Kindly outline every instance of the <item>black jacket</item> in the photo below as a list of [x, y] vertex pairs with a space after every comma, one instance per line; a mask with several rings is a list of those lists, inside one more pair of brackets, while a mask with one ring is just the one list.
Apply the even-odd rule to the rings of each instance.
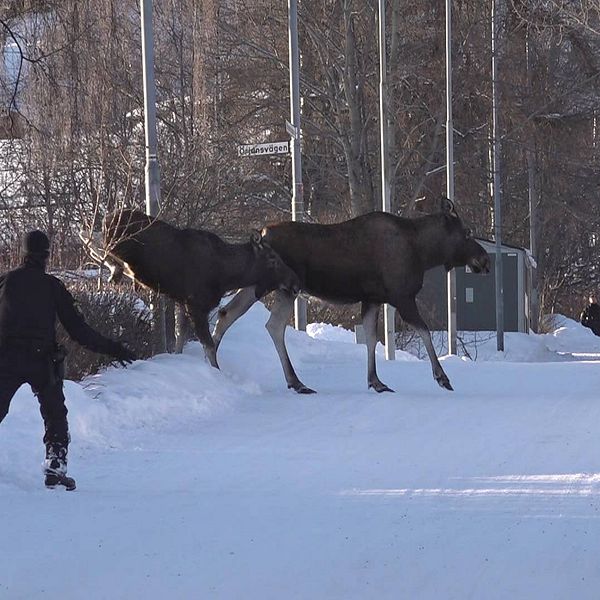
[[29, 345], [34, 348], [52, 350], [56, 343], [56, 318], [58, 318], [70, 336], [81, 345], [93, 351], [111, 355], [119, 344], [103, 336], [87, 325], [83, 317], [76, 307], [74, 299], [59, 279], [46, 273], [42, 265], [29, 260], [22, 266], [7, 273], [0, 277], [0, 348], [23, 347]]

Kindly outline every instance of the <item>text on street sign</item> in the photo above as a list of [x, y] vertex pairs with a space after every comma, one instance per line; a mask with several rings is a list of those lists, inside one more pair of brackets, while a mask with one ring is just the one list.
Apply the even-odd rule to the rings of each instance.
[[284, 154], [289, 152], [289, 141], [283, 141], [281, 142], [276, 142], [260, 144], [256, 144], [242, 145], [238, 147], [238, 152], [240, 156], [256, 156], [276, 154]]

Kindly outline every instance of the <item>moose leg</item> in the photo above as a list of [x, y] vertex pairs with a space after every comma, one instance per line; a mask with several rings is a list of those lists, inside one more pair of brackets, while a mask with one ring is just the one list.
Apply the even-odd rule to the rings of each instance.
[[209, 311], [187, 304], [186, 309], [187, 313], [193, 324], [195, 332], [204, 349], [206, 357], [211, 365], [212, 366], [218, 369], [219, 367], [216, 358], [216, 351], [214, 343], [209, 330], [208, 317]]
[[108, 267], [110, 271], [110, 275], [108, 281], [111, 283], [119, 283], [122, 279], [124, 272], [123, 266], [116, 261], [111, 260], [108, 256], [104, 261]]
[[368, 387], [373, 389], [377, 392], [394, 391], [380, 381], [377, 375], [376, 370], [375, 350], [377, 341], [377, 324], [380, 307], [381, 305], [363, 302], [361, 306], [361, 312], [363, 328], [365, 333], [368, 355]]
[[213, 338], [216, 352], [225, 333], [234, 322], [249, 310], [249, 309], [257, 300], [255, 293], [255, 286], [244, 288], [238, 291], [229, 303], [218, 311], [218, 319], [213, 332]]
[[285, 344], [285, 329], [292, 313], [294, 301], [294, 294], [280, 290], [275, 293], [275, 301], [271, 309], [271, 315], [266, 324], [266, 328], [272, 339], [280, 359], [287, 383], [289, 388], [293, 388], [297, 392], [303, 394], [315, 393], [315, 391], [305, 386], [298, 378], [291, 363]]
[[395, 305], [404, 321], [411, 325], [420, 336], [426, 348], [432, 367], [434, 378], [440, 386], [452, 391], [453, 389], [448, 378], [440, 364], [434, 349], [429, 330], [418, 310], [414, 297], [403, 296]]

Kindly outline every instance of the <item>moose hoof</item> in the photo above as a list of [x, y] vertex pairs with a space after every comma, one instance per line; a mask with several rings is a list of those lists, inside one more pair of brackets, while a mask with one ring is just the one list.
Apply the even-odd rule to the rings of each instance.
[[204, 360], [207, 363], [212, 367], [218, 370], [220, 370], [220, 368], [216, 359], [216, 356], [210, 356], [205, 354]]
[[123, 277], [123, 273], [122, 271], [120, 272], [116, 272], [111, 274], [108, 279], [108, 282], [112, 284], [117, 284], [121, 282]]
[[444, 373], [443, 375], [436, 377], [436, 380], [440, 386], [450, 391], [454, 391], [447, 376]]
[[369, 388], [371, 388], [375, 390], [375, 391], [379, 393], [386, 392], [394, 392], [394, 390], [390, 388], [386, 385], [380, 381], [376, 381], [378, 382], [370, 382], [369, 384]]
[[313, 394], [317, 392], [301, 383], [296, 383], [298, 384], [292, 384], [288, 385], [288, 389], [294, 389], [297, 393], [302, 394]]

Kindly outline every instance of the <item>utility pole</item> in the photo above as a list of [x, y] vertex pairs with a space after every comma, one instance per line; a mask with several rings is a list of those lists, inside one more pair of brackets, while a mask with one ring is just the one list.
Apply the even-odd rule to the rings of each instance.
[[[291, 123], [287, 123], [286, 127], [291, 137], [292, 175], [293, 190], [292, 201], [292, 220], [302, 222], [306, 220], [303, 189], [302, 174], [301, 140], [300, 105], [300, 83], [299, 70], [300, 72], [298, 37], [298, 0], [288, 0], [289, 63], [290, 83], [290, 97]], [[307, 322], [307, 307], [306, 300], [302, 297], [298, 296], [295, 301], [295, 329], [300, 330], [306, 330]]]
[[[154, 46], [152, 16], [152, 0], [140, 0], [140, 5], [142, 32], [141, 40], [142, 44], [143, 78], [145, 133], [146, 161], [145, 170], [145, 183], [146, 213], [153, 218], [158, 215], [160, 207], [160, 175], [157, 151], [156, 108], [156, 92], [154, 70]], [[166, 329], [165, 308], [159, 294], [155, 292], [154, 296], [156, 305], [153, 312], [154, 324], [156, 330], [157, 352], [166, 352]]]
[[160, 175], [157, 154], [156, 105], [156, 94], [154, 70], [154, 48], [152, 14], [153, 0], [140, 0], [142, 24], [142, 45], [144, 104], [146, 155], [145, 178], [146, 188], [146, 211], [149, 216], [157, 217], [160, 206]]
[[[452, 0], [446, 0], [446, 176], [447, 198], [454, 203], [454, 171], [453, 146], [452, 76], [452, 56], [451, 52], [452, 28], [452, 14], [451, 10]], [[448, 354], [457, 355], [457, 301], [456, 278], [456, 269], [448, 271], [447, 280], [447, 296]]]
[[530, 327], [533, 332], [538, 333], [539, 329], [539, 289], [538, 266], [537, 232], [538, 228], [537, 209], [538, 195], [537, 191], [536, 162], [536, 158], [535, 151], [528, 147], [526, 154], [528, 173], [528, 198], [529, 206], [530, 234], [530, 253], [536, 262], [536, 264], [531, 271], [532, 275], [529, 322]]
[[[379, 0], [379, 97], [380, 142], [381, 162], [381, 182], [382, 210], [389, 213], [391, 208], [390, 193], [388, 140], [387, 91], [387, 75], [385, 29], [385, 0]], [[383, 308], [385, 355], [387, 360], [395, 360], [395, 307], [385, 303]]]
[[492, 37], [491, 44], [492, 55], [491, 59], [492, 81], [492, 147], [493, 151], [492, 164], [493, 173], [492, 179], [494, 206], [494, 233], [496, 253], [495, 270], [496, 326], [497, 332], [497, 351], [504, 351], [504, 319], [503, 286], [502, 244], [501, 213], [500, 143], [498, 110], [498, 91], [497, 87], [498, 73], [498, 39], [501, 26], [498, 16], [498, 3], [503, 0], [492, 0], [491, 27], [491, 33]]
[[[534, 260], [538, 261], [537, 239], [538, 233], [537, 207], [538, 201], [537, 174], [537, 165], [535, 149], [535, 141], [531, 135], [526, 152], [528, 175], [529, 228], [530, 232], [530, 252]], [[539, 331], [539, 309], [538, 274], [539, 264], [531, 269], [532, 276], [529, 321], [530, 328], [536, 333]], [[530, 92], [532, 87], [532, 52], [529, 31], [527, 27], [526, 40], [526, 57], [527, 81]]]

